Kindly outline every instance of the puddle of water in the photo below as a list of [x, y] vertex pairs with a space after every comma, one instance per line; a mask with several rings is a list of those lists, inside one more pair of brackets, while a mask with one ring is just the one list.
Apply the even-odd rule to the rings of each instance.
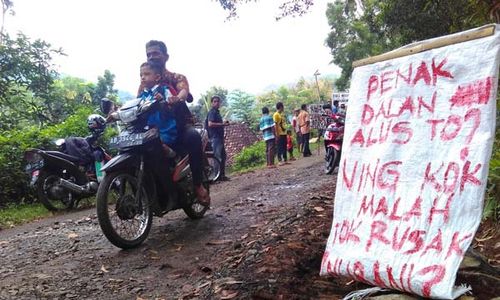
[[276, 186], [273, 190], [284, 190], [284, 189], [288, 190], [292, 190], [302, 188], [304, 185], [300, 183], [298, 184], [288, 184], [284, 183], [286, 184], [281, 184]]

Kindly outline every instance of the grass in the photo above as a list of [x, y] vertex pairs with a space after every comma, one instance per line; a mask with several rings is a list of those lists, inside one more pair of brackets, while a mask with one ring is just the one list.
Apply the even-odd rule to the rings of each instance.
[[10, 228], [16, 225], [22, 224], [52, 215], [53, 214], [49, 211], [42, 205], [38, 203], [30, 204], [11, 205], [5, 208], [0, 209], [0, 228]]

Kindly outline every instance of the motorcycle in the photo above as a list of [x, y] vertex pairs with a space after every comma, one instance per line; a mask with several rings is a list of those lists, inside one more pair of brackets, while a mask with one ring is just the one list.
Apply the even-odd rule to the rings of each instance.
[[[104, 114], [110, 113], [108, 118], [122, 122], [124, 129], [116, 136], [111, 139], [109, 147], [119, 149], [119, 154], [104, 165], [102, 169], [105, 173], [103, 181], [99, 186], [97, 194], [97, 215], [101, 229], [108, 240], [117, 247], [124, 249], [134, 248], [141, 244], [147, 237], [151, 228], [153, 216], [160, 217], [172, 210], [181, 209], [192, 219], [198, 219], [203, 217], [208, 207], [200, 203], [197, 198], [194, 190], [188, 155], [183, 153], [177, 153], [171, 149], [167, 156], [162, 147], [157, 128], [148, 128], [147, 123], [148, 116], [164, 106], [166, 101], [133, 99], [123, 104], [117, 111], [110, 111], [110, 104], [105, 101], [101, 101], [101, 108]], [[201, 133], [203, 146], [208, 142], [208, 135], [204, 129]], [[167, 179], [164, 172], [157, 169], [168, 166], [171, 181]], [[209, 190], [206, 168], [204, 168], [204, 187]]]
[[340, 115], [334, 115], [330, 116], [331, 121], [327, 127], [324, 134], [324, 143], [326, 152], [325, 157], [326, 162], [324, 170], [326, 174], [331, 174], [334, 172], [335, 168], [339, 166], [343, 139], [344, 133], [344, 118]]
[[30, 149], [25, 152], [24, 156], [26, 163], [25, 170], [31, 178], [30, 182], [30, 186], [36, 188], [38, 200], [50, 211], [57, 211], [76, 207], [81, 199], [95, 195], [98, 189], [99, 182], [103, 177], [100, 171], [101, 165], [111, 158], [103, 148], [97, 144], [98, 137], [104, 132], [105, 126], [105, 119], [101, 116], [94, 114], [88, 117], [88, 126], [92, 134], [86, 138], [78, 137], [71, 137], [64, 139], [60, 139], [55, 142], [59, 149], [58, 151], [53, 151], [38, 149]]
[[[203, 144], [205, 164], [206, 164], [206, 170], [208, 179], [211, 183], [215, 182], [219, 179], [220, 175], [221, 167], [220, 168], [221, 163], [219, 159], [215, 156], [210, 142], [207, 135], [206, 143]], [[207, 130], [200, 128], [195, 129], [202, 135], [207, 133]]]

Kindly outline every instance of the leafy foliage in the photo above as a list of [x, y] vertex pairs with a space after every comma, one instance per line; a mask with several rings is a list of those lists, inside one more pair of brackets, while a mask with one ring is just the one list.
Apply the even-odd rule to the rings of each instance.
[[33, 196], [27, 188], [29, 178], [24, 172], [24, 153], [27, 149], [31, 148], [54, 149], [53, 141], [59, 138], [63, 138], [71, 136], [85, 136], [89, 134], [86, 124], [87, 116], [95, 111], [90, 107], [84, 107], [76, 111], [76, 112], [62, 123], [40, 129], [34, 126], [28, 127], [21, 130], [15, 130], [5, 131], [0, 133], [0, 171], [3, 174], [9, 174], [9, 176], [0, 176], [0, 207], [10, 203], [28, 203], [33, 201]]
[[55, 54], [63, 55], [62, 50], [55, 50], [51, 48], [50, 44], [40, 40], [32, 41], [23, 34], [18, 34], [17, 39], [12, 39], [7, 35], [4, 36], [3, 42], [0, 46], [0, 101], [3, 114], [7, 116], [11, 115], [29, 120], [34, 120], [39, 124], [58, 122], [58, 118], [61, 114], [61, 107], [57, 101], [52, 97], [54, 78], [58, 75], [51, 63], [51, 56]]
[[104, 75], [97, 78], [97, 85], [96, 85], [93, 97], [93, 102], [95, 105], [99, 105], [101, 99], [106, 97], [112, 100], [116, 101], [118, 97], [118, 91], [113, 88], [114, 84], [115, 75], [108, 70], [104, 70]]
[[[308, 12], [309, 8], [314, 4], [314, 0], [289, 0], [281, 3], [279, 7], [280, 13], [276, 19], [278, 20], [284, 17], [289, 16], [301, 16]], [[257, 0], [218, 0], [223, 9], [229, 12], [228, 19], [233, 19], [238, 16], [237, 11], [238, 6], [245, 3], [252, 2], [257, 2]]]
[[228, 113], [227, 98], [228, 93], [227, 89], [220, 87], [213, 86], [203, 94], [200, 97], [195, 105], [191, 106], [191, 111], [195, 117], [199, 122], [204, 122], [209, 110], [211, 109], [211, 100], [212, 96], [217, 95], [221, 98], [221, 114], [226, 118], [228, 117]]
[[417, 41], [461, 31], [472, 28], [492, 22], [496, 13], [500, 12], [500, 5], [492, 0], [445, 0], [441, 1], [421, 0], [366, 0], [362, 1], [344, 0], [338, 0], [328, 5], [327, 14], [328, 22], [332, 29], [326, 41], [331, 50], [334, 63], [342, 68], [342, 74], [336, 84], [339, 89], [346, 90], [349, 84], [353, 61], [380, 54], [389, 50]]
[[237, 172], [246, 170], [247, 169], [263, 165], [266, 161], [266, 155], [265, 157], [266, 150], [265, 141], [259, 141], [250, 146], [244, 148], [240, 153], [236, 155], [234, 159], [234, 163], [232, 167], [232, 170]]
[[230, 106], [231, 114], [233, 119], [244, 122], [250, 125], [252, 129], [256, 125], [259, 115], [254, 109], [255, 107], [255, 97], [247, 93], [240, 90], [235, 90], [230, 92], [227, 98]]

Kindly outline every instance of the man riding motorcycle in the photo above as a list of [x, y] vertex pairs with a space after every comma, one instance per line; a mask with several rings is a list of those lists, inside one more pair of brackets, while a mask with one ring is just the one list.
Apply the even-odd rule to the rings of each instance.
[[[210, 197], [208, 192], [204, 187], [202, 183], [203, 179], [203, 158], [201, 137], [197, 131], [189, 125], [191, 117], [186, 101], [192, 100], [192, 95], [190, 98], [188, 81], [184, 75], [179, 74], [168, 71], [165, 66], [169, 58], [165, 44], [161, 41], [150, 40], [146, 45], [146, 54], [148, 62], [159, 64], [162, 66], [163, 70], [161, 85], [166, 85], [172, 87], [172, 96], [167, 100], [172, 106], [176, 120], [179, 138], [179, 148], [184, 149], [189, 153], [190, 164], [193, 178], [194, 190], [200, 200], [208, 205], [210, 202]], [[143, 90], [143, 85], [141, 84], [138, 91], [139, 96]]]

